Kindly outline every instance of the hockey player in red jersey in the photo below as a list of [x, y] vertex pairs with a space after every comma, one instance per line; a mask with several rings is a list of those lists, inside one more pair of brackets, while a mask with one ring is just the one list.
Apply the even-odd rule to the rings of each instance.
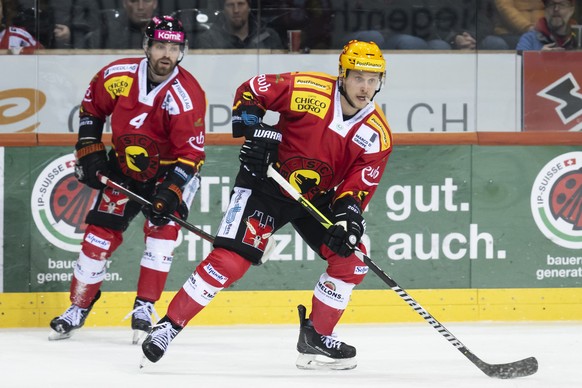
[[[300, 327], [297, 367], [307, 369], [327, 368], [336, 369], [350, 369], [356, 366], [356, 349], [331, 335], [346, 308], [353, 288], [363, 280], [368, 268], [354, 253], [355, 248], [364, 249], [360, 241], [365, 229], [363, 211], [376, 190], [392, 149], [392, 139], [389, 126], [381, 110], [372, 100], [385, 81], [385, 61], [378, 46], [372, 42], [351, 41], [344, 48], [339, 58], [339, 77], [318, 73], [302, 72], [256, 76], [241, 85], [236, 92], [233, 109], [232, 124], [234, 137], [246, 137], [239, 155], [241, 166], [232, 191], [230, 202], [217, 232], [213, 251], [201, 262], [170, 303], [167, 313], [152, 329], [142, 344], [144, 360], [156, 362], [164, 355], [170, 342], [190, 320], [208, 304], [218, 292], [240, 279], [253, 264], [260, 264], [267, 242], [271, 235], [289, 222], [314, 251], [327, 261], [327, 268], [315, 286], [309, 318], [305, 306], [299, 305]], [[266, 174], [269, 164], [274, 164], [281, 174], [335, 224], [327, 230], [300, 205], [284, 193]], [[267, 125], [261, 121], [267, 110], [279, 112], [279, 122], [274, 126]]]
[[[81, 327], [94, 304], [100, 297], [100, 287], [106, 275], [107, 260], [123, 241], [122, 235], [133, 218], [141, 211], [146, 215], [144, 230], [145, 249], [140, 264], [140, 272], [131, 324], [134, 331], [134, 343], [138, 342], [140, 332], [144, 336], [150, 330], [154, 303], [160, 298], [170, 269], [179, 226], [164, 216], [171, 213], [186, 219], [194, 196], [199, 187], [199, 172], [205, 158], [204, 145], [206, 101], [205, 94], [196, 79], [178, 64], [183, 58], [187, 44], [184, 30], [180, 22], [169, 16], [153, 18], [146, 27], [143, 47], [147, 58], [132, 58], [117, 60], [101, 69], [92, 79], [83, 99], [80, 111], [80, 125], [75, 155], [77, 159], [76, 174], [79, 181], [99, 191], [95, 204], [86, 217], [87, 228], [83, 238], [81, 252], [74, 268], [74, 274], [70, 288], [71, 307], [60, 316], [53, 319], [50, 324], [52, 331], [49, 339], [69, 338], [73, 331]], [[116, 191], [104, 186], [97, 176], [98, 171], [147, 199], [153, 204], [153, 209], [142, 206]], [[107, 153], [101, 137], [107, 116], [111, 117], [112, 149]]]
[[36, 41], [32, 34], [23, 28], [15, 26], [5, 26], [2, 22], [4, 19], [3, 1], [0, 1], [0, 49], [3, 50], [7, 49], [14, 54], [32, 54], [35, 50], [44, 48], [40, 42]]

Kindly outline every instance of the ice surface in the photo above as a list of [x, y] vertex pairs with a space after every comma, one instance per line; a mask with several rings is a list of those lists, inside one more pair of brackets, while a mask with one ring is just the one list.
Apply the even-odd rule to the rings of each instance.
[[491, 379], [484, 374], [427, 323], [421, 322], [408, 324], [360, 325], [338, 325], [339, 338], [358, 348], [358, 368], [348, 371], [307, 371], [295, 369], [297, 327], [288, 325], [266, 326], [222, 326], [218, 327], [188, 326], [172, 343], [167, 354], [157, 363], [140, 370], [141, 346], [131, 344], [132, 333], [130, 329], [84, 327], [68, 340], [48, 342], [49, 329], [0, 329], [0, 386], [4, 388], [23, 387], [70, 388], [163, 387], [228, 387], [277, 388], [281, 387], [420, 388], [475, 388], [486, 387], [569, 388], [582, 386], [582, 322], [443, 323], [464, 345], [487, 363], [506, 363], [535, 355], [540, 365], [538, 373], [532, 376], [509, 380]]

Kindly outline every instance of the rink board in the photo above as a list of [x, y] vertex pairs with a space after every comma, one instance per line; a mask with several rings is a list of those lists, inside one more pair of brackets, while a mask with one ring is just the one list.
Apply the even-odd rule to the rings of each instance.
[[[582, 320], [582, 288], [564, 288], [560, 289], [460, 289], [438, 290], [413, 290], [408, 293], [434, 317], [441, 322], [486, 321], [523, 321]], [[189, 325], [283, 324], [297, 323], [297, 304], [311, 306], [312, 291], [224, 291], [219, 293], [213, 302], [192, 321]], [[60, 314], [69, 306], [68, 293], [58, 292], [54, 293], [0, 293], [0, 327], [47, 327], [51, 319]], [[348, 308], [342, 318], [342, 323], [374, 323], [417, 322], [423, 319], [392, 290], [355, 290]], [[125, 318], [132, 308], [135, 294], [131, 292], [105, 292], [95, 306], [86, 324], [90, 327], [128, 326], [130, 321]], [[174, 292], [165, 292], [156, 306], [157, 313], [163, 316]]]

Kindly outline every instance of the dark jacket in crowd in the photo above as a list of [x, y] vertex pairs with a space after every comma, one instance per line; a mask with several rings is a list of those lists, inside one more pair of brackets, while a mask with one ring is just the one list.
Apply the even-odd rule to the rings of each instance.
[[433, 34], [432, 38], [437, 38], [453, 44], [454, 37], [466, 31], [479, 42], [486, 37], [493, 34], [493, 25], [490, 18], [492, 13], [492, 3], [488, 0], [440, 0], [437, 5], [431, 6], [433, 18]]
[[196, 39], [192, 47], [202, 49], [255, 49], [259, 48], [266, 49], [284, 49], [281, 38], [273, 29], [260, 26], [253, 14], [249, 15], [249, 34], [246, 39], [242, 40], [228, 31], [226, 27], [226, 21], [223, 14], [220, 14], [212, 25], [209, 30], [201, 33]]

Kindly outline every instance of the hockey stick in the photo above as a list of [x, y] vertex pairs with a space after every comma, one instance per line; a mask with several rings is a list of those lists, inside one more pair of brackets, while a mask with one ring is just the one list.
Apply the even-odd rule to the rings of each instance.
[[[127, 189], [119, 184], [113, 181], [106, 176], [100, 173], [97, 173], [99, 180], [105, 185], [109, 187], [122, 193], [132, 200], [144, 206], [152, 206], [151, 202]], [[207, 241], [214, 242], [214, 237], [184, 220], [172, 214], [163, 215], [176, 223]]]
[[[504, 364], [490, 364], [483, 361], [472, 352], [464, 345], [426, 310], [405, 291], [387, 274], [379, 267], [366, 255], [356, 248], [356, 253], [368, 267], [420, 315], [424, 319], [485, 374], [490, 377], [505, 379], [528, 376], [537, 372], [538, 368], [538, 363], [535, 357], [531, 357], [521, 360]], [[284, 178], [270, 165], [267, 172], [267, 176], [273, 179], [292, 197], [297, 201], [314, 217], [326, 228], [333, 226], [332, 222], [304, 197]]]

